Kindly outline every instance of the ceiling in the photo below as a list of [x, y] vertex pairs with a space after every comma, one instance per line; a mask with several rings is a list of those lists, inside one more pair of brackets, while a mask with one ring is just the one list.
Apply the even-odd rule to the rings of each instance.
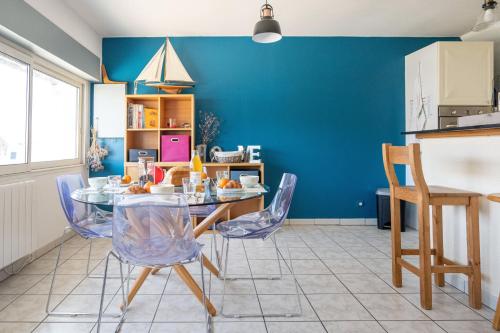
[[[470, 30], [481, 10], [482, 0], [269, 0], [275, 10], [275, 18], [280, 22], [283, 34], [289, 36], [459, 36]], [[246, 36], [251, 35], [255, 22], [259, 19], [259, 8], [265, 0], [62, 0], [101, 36], [105, 37], [118, 36]]]

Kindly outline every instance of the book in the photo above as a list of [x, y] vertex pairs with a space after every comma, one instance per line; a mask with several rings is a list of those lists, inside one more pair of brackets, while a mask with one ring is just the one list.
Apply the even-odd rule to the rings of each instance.
[[127, 124], [127, 128], [133, 129], [152, 128], [158, 128], [159, 121], [158, 120], [158, 110], [156, 109], [143, 107], [145, 106], [141, 104], [137, 104], [129, 103], [128, 105]]
[[145, 116], [144, 118], [145, 120], [145, 124], [144, 128], [158, 128], [158, 111], [157, 109], [149, 108], [144, 108], [144, 112]]
[[127, 128], [133, 128], [134, 121], [133, 120], [134, 108], [134, 104], [130, 103], [128, 104], [127, 117]]

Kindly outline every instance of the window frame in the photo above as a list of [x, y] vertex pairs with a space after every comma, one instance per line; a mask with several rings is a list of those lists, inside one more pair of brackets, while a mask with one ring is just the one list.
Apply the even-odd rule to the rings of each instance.
[[[85, 131], [88, 124], [85, 120], [86, 115], [88, 115], [88, 104], [87, 100], [89, 96], [89, 82], [32, 53], [13, 45], [3, 38], [0, 38], [0, 52], [13, 59], [19, 61], [28, 65], [27, 119], [26, 126], [26, 163], [7, 165], [0, 165], [0, 176], [23, 173], [47, 169], [84, 165], [84, 159], [86, 138]], [[31, 162], [32, 134], [32, 107], [33, 85], [33, 71], [36, 70], [76, 87], [79, 89], [79, 100], [77, 120], [77, 157], [73, 159], [37, 162]]]

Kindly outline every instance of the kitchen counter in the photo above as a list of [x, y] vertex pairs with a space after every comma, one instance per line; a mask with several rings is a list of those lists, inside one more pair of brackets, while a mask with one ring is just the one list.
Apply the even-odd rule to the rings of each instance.
[[417, 139], [430, 138], [462, 137], [479, 136], [485, 136], [500, 135], [500, 123], [495, 124], [479, 125], [472, 126], [456, 127], [442, 129], [438, 129], [418, 131], [411, 131], [403, 132], [400, 134], [407, 135], [416, 135]]

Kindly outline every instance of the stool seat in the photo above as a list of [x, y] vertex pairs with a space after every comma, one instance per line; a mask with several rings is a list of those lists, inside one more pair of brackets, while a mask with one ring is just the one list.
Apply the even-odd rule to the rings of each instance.
[[[480, 197], [482, 194], [474, 192], [458, 189], [442, 186], [432, 186], [428, 186], [429, 203], [432, 205], [465, 205], [470, 197]], [[418, 193], [415, 186], [400, 186], [395, 189], [395, 198], [411, 202], [416, 204], [418, 201]]]

